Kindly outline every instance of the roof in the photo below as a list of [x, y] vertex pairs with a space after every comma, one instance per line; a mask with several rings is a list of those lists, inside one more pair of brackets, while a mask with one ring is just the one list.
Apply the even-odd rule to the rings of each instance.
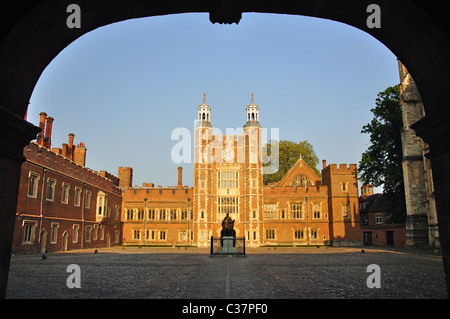
[[385, 202], [383, 194], [379, 193], [380, 194], [374, 194], [363, 200], [360, 199], [360, 213], [379, 212], [386, 212]]

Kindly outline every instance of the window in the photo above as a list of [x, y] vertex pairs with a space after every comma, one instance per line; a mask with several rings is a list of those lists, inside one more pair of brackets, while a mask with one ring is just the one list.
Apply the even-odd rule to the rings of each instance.
[[310, 238], [313, 239], [317, 239], [318, 237], [318, 231], [315, 229], [311, 229], [310, 234]]
[[127, 209], [126, 219], [129, 220], [133, 220], [133, 209]]
[[25, 221], [23, 222], [22, 231], [22, 243], [33, 243], [35, 238], [35, 234], [37, 223], [38, 222], [32, 221]]
[[120, 231], [116, 230], [115, 231], [115, 242], [117, 245], [120, 241]]
[[303, 219], [303, 213], [304, 207], [303, 203], [291, 203], [290, 206], [291, 218], [294, 219]]
[[201, 214], [201, 219], [204, 219], [204, 212], [202, 209]]
[[140, 240], [140, 230], [133, 230], [133, 240]]
[[55, 200], [54, 199], [56, 183], [56, 180], [49, 178], [48, 177], [47, 184], [47, 189], [46, 196], [46, 200], [51, 201]]
[[159, 219], [161, 220], [165, 220], [166, 218], [166, 211], [165, 209], [161, 209], [159, 212]]
[[321, 217], [321, 209], [322, 203], [313, 203], [313, 218], [318, 219], [322, 218]]
[[177, 218], [177, 213], [176, 209], [170, 209], [170, 220], [176, 220]]
[[345, 192], [349, 191], [348, 190], [348, 182], [342, 182], [340, 183], [341, 185], [341, 190]]
[[90, 208], [90, 205], [92, 196], [92, 192], [88, 190], [86, 190], [85, 195], [85, 208], [88, 209]]
[[66, 183], [63, 183], [62, 185], [61, 202], [65, 204], [68, 204], [69, 194], [70, 185]]
[[344, 218], [349, 218], [350, 216], [350, 205], [348, 204], [341, 204], [342, 216]]
[[238, 186], [238, 177], [239, 173], [235, 171], [221, 171], [217, 173], [218, 175], [218, 188], [223, 188], [227, 189], [232, 188], [237, 188]]
[[276, 219], [277, 217], [277, 204], [273, 203], [269, 203], [271, 204], [264, 204], [264, 219]]
[[181, 210], [181, 217], [180, 215], [181, 220], [187, 220], [188, 214], [187, 210]]
[[104, 225], [100, 225], [100, 240], [104, 240], [104, 232], [105, 228]]
[[94, 225], [93, 236], [93, 240], [97, 240], [98, 238], [98, 225]]
[[117, 204], [115, 207], [115, 219], [118, 220], [119, 216], [119, 207]]
[[85, 242], [90, 242], [91, 240], [92, 226], [88, 225], [87, 227], [86, 225], [85, 238]]
[[144, 210], [142, 209], [137, 209], [137, 219], [139, 220], [143, 220], [144, 218]]
[[275, 239], [275, 233], [276, 235], [275, 229], [266, 229], [266, 240], [269, 239], [269, 240], [272, 239], [272, 240]]
[[304, 239], [304, 234], [303, 230], [295, 230], [294, 234], [294, 238], [297, 240]]
[[375, 218], [376, 216], [376, 224], [382, 224], [382, 214], [376, 214]]
[[108, 198], [105, 193], [104, 193], [100, 191], [99, 192], [97, 196], [97, 216], [100, 217], [105, 217], [107, 216]]
[[221, 214], [226, 215], [226, 213], [233, 214], [237, 214], [238, 212], [238, 197], [226, 196], [222, 197], [218, 197], [218, 213]]
[[36, 173], [30, 171], [29, 174], [28, 188], [28, 192], [27, 193], [28, 197], [37, 198], [38, 183], [39, 181], [40, 175], [39, 175]]
[[78, 207], [80, 206], [81, 198], [81, 192], [82, 192], [81, 188], [77, 187], [75, 187], [75, 194], [74, 201], [74, 205]]
[[58, 234], [59, 224], [57, 223], [51, 223], [51, 243], [53, 244], [57, 243]]
[[[182, 241], [186, 241], [187, 239], [187, 231], [185, 230], [180, 230], [179, 237], [181, 242]], [[203, 235], [203, 232], [202, 233]]]
[[148, 219], [151, 220], [155, 220], [155, 209], [150, 209], [148, 213]]
[[79, 225], [78, 224], [74, 224], [73, 227], [73, 235], [72, 242], [74, 243], [78, 242], [79, 229]]
[[165, 230], [161, 230], [159, 233], [160, 236], [159, 237], [160, 240], [165, 240], [166, 238], [166, 232]]

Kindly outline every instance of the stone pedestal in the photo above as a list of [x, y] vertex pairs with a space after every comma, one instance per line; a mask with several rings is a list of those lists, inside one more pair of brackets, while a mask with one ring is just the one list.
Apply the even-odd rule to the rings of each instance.
[[221, 238], [222, 244], [222, 249], [217, 253], [222, 254], [236, 254], [237, 252], [234, 248], [234, 243], [235, 237], [227, 236], [225, 236]]

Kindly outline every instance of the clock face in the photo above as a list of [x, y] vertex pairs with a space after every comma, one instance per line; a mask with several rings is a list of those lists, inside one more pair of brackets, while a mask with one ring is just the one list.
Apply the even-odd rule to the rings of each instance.
[[224, 160], [229, 161], [233, 159], [234, 157], [234, 153], [232, 149], [224, 149], [222, 155]]

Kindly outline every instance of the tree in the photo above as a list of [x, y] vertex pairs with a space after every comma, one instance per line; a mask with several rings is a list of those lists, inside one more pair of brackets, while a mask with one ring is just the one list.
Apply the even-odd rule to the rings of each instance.
[[374, 116], [371, 122], [363, 127], [361, 133], [365, 133], [370, 134], [370, 140], [371, 144], [368, 148], [362, 155], [358, 171], [360, 180], [365, 184], [369, 183], [375, 187], [383, 185], [383, 192], [387, 210], [389, 217], [389, 222], [395, 223], [404, 222], [406, 217], [406, 210], [402, 166], [402, 154], [401, 131], [403, 126], [402, 119], [402, 112], [399, 100], [400, 94], [398, 85], [391, 87], [387, 88], [384, 92], [380, 92], [376, 100], [376, 107], [370, 110]]
[[[314, 171], [318, 176], [321, 176], [320, 171], [315, 167], [319, 164], [319, 160], [314, 150], [312, 145], [306, 141], [303, 141], [296, 143], [292, 141], [281, 140], [278, 144], [279, 144], [279, 166], [278, 171], [272, 174], [264, 174], [263, 179], [264, 184], [272, 183], [280, 181], [284, 176], [298, 160], [301, 154], [303, 159]], [[263, 149], [263, 154], [270, 154], [271, 148], [271, 144], [267, 143]]]

